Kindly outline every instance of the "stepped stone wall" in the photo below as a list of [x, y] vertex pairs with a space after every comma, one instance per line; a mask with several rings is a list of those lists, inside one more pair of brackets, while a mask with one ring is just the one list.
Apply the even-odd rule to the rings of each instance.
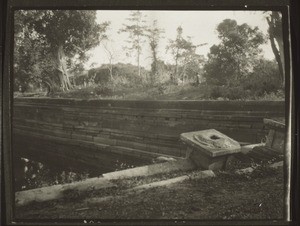
[[98, 166], [100, 160], [103, 167], [110, 168], [119, 157], [128, 158], [134, 162], [138, 159], [143, 162], [147, 159], [162, 155], [180, 157], [185, 157], [185, 150], [181, 145], [179, 141], [180, 134], [186, 132], [209, 129], [215, 129], [240, 142], [257, 143], [268, 133], [263, 123], [263, 118], [284, 117], [285, 113], [285, 107], [284, 102], [278, 101], [142, 101], [120, 100], [88, 100], [66, 99], [34, 98], [15, 98], [13, 105], [13, 150], [22, 155], [22, 152], [29, 154], [42, 156], [44, 153], [62, 159], [80, 161]]

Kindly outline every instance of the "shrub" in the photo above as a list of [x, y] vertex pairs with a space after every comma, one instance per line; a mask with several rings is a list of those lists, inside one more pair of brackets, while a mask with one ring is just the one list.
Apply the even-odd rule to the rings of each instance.
[[209, 98], [216, 99], [220, 97], [222, 97], [223, 93], [222, 92], [222, 87], [220, 86], [213, 86], [210, 91]]
[[284, 90], [281, 89], [276, 92], [266, 93], [265, 93], [261, 96], [257, 98], [260, 100], [273, 100], [277, 101], [278, 99], [278, 101], [281, 100], [281, 101], [284, 100], [285, 100], [285, 95]]
[[235, 86], [237, 87], [228, 87], [225, 92], [223, 97], [228, 98], [230, 100], [243, 100], [248, 98], [249, 93], [240, 86]]
[[103, 96], [111, 96], [113, 95], [113, 91], [111, 87], [105, 86], [99, 86], [95, 87], [94, 91], [96, 95]]
[[273, 93], [271, 92], [276, 93], [280, 88], [281, 87], [281, 83], [279, 77], [279, 73], [277, 65], [275, 62], [261, 59], [254, 68], [252, 73], [242, 80], [242, 84], [244, 89], [249, 90], [253, 93], [253, 96], [262, 96], [266, 94]]
[[214, 99], [233, 100], [243, 100], [248, 99], [251, 95], [251, 91], [247, 90], [243, 90], [245, 89], [241, 86], [230, 87], [224, 86], [211, 86], [207, 89], [209, 90], [203, 90], [203, 97], [207, 99]]

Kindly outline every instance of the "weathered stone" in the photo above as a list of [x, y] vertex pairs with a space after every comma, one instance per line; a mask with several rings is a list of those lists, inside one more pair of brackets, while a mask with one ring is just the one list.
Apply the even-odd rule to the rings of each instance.
[[56, 185], [29, 190], [17, 192], [15, 194], [15, 205], [20, 206], [28, 204], [33, 201], [37, 202], [41, 202], [46, 201], [57, 199], [64, 197], [64, 192], [69, 191], [83, 191], [91, 189], [91, 190], [95, 190], [99, 189], [112, 187], [116, 186], [116, 185], [103, 178], [92, 178], [81, 181], [62, 185]]
[[249, 152], [254, 148], [257, 147], [261, 147], [265, 145], [263, 143], [259, 143], [257, 144], [245, 145], [241, 147], [241, 151], [243, 154], [247, 154]]
[[196, 172], [186, 175], [165, 180], [153, 182], [148, 184], [145, 184], [131, 188], [126, 190], [122, 193], [124, 195], [120, 195], [116, 196], [116, 195], [112, 196], [98, 197], [88, 198], [83, 201], [84, 203], [93, 204], [98, 204], [102, 202], [107, 202], [113, 199], [118, 199], [126, 197], [127, 195], [131, 195], [133, 194], [137, 195], [142, 192], [148, 189], [156, 188], [161, 187], [168, 187], [174, 185], [174, 184], [183, 182], [187, 180], [193, 179], [200, 180], [206, 178], [214, 177], [216, 176], [213, 171], [209, 170], [204, 170], [206, 171], [200, 171]]
[[215, 175], [213, 171], [209, 170], [204, 170], [206, 171], [202, 171], [196, 172], [192, 174], [182, 176], [169, 179], [161, 181], [154, 182], [147, 184], [138, 186], [128, 190], [126, 191], [134, 191], [148, 189], [158, 187], [166, 186], [170, 186], [176, 183], [179, 183], [189, 179], [202, 179], [211, 177], [215, 177]]
[[180, 170], [184, 171], [191, 170], [196, 168], [194, 164], [191, 160], [187, 159], [177, 159], [179, 160], [161, 163], [160, 163], [149, 165], [138, 167], [133, 168], [120, 171], [117, 171], [104, 174], [103, 175], [104, 178], [110, 180], [115, 179], [128, 178], [142, 176], [149, 176], [164, 173], [168, 173]]
[[242, 169], [240, 169], [235, 171], [235, 173], [239, 175], [246, 174], [251, 174], [254, 170], [254, 168], [250, 167]]
[[235, 153], [240, 152], [241, 150], [240, 144], [236, 141], [223, 134], [218, 131], [213, 129], [198, 131], [186, 133], [181, 134], [180, 138], [187, 146], [187, 157], [193, 160], [197, 166], [201, 167], [205, 169], [213, 169], [215, 170], [223, 168], [229, 155]]
[[213, 157], [225, 155], [232, 153], [240, 152], [240, 144], [236, 141], [225, 135], [214, 129], [208, 129], [210, 130], [205, 130], [186, 133], [181, 134], [180, 139], [191, 146], [195, 149], [205, 153], [207, 155]]
[[284, 163], [283, 161], [279, 161], [281, 162], [276, 162], [270, 165], [270, 168], [272, 168], [276, 169], [282, 167], [283, 167]]
[[[31, 147], [43, 155], [53, 150], [59, 150], [58, 154], [67, 155], [62, 148], [56, 148], [52, 140], [59, 140], [65, 144], [65, 150], [74, 149], [74, 144], [81, 146], [93, 143], [93, 147], [116, 145], [116, 140], [127, 141], [121, 144], [125, 154], [139, 155], [144, 152], [148, 156], [150, 151], [154, 154], [158, 152], [162, 155], [185, 156], [185, 151], [180, 149], [179, 135], [184, 132], [214, 128], [237, 140], [252, 143], [260, 142], [262, 134], [266, 133], [262, 122], [263, 117], [284, 116], [284, 102], [260, 101], [138, 101], [116, 100], [84, 100], [40, 98], [15, 98], [13, 109], [13, 141], [17, 131], [22, 131], [18, 135], [27, 134], [27, 138], [32, 132], [48, 139], [49, 135], [52, 141], [40, 143]], [[126, 148], [137, 149], [136, 154], [127, 152]], [[93, 150], [85, 150], [76, 158], [80, 159], [81, 154], [84, 155]], [[64, 142], [61, 138], [67, 138], [68, 142]], [[108, 148], [101, 148], [99, 152], [104, 151]], [[244, 128], [239, 128], [241, 124]]]
[[283, 153], [285, 149], [285, 127], [284, 120], [278, 121], [277, 121], [270, 119], [264, 119], [264, 123], [266, 126], [266, 127], [270, 129], [269, 133], [267, 137], [266, 143], [265, 147], [280, 153]]
[[177, 160], [171, 157], [160, 156], [155, 159], [155, 160], [159, 162], [166, 162], [175, 161]]

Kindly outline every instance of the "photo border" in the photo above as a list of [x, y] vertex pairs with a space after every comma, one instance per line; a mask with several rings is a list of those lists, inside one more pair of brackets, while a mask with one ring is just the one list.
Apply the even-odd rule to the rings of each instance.
[[[37, 0], [9, 0], [7, 4], [6, 30], [5, 45], [3, 83], [1, 84], [3, 88], [2, 101], [2, 140], [3, 160], [1, 168], [5, 170], [0, 173], [5, 182], [1, 184], [1, 191], [5, 191], [1, 197], [2, 204], [5, 198], [5, 203], [2, 209], [6, 212], [5, 217], [2, 216], [1, 220], [8, 225], [14, 224], [13, 212], [14, 208], [14, 196], [12, 187], [13, 181], [12, 156], [12, 137], [11, 133], [12, 129], [13, 85], [13, 78], [12, 74], [13, 68], [13, 47], [14, 11], [20, 9], [28, 10], [31, 9], [53, 9], [120, 10], [248, 10], [273, 10], [282, 12], [285, 53], [286, 89], [286, 113], [287, 145], [291, 150], [291, 156], [286, 156], [285, 167], [285, 191], [291, 194], [286, 194], [285, 199], [291, 199], [290, 204], [290, 211], [285, 207], [285, 217], [291, 216], [291, 220], [295, 220], [300, 208], [293, 203], [298, 196], [296, 190], [299, 186], [298, 175], [299, 177], [299, 155], [296, 151], [299, 140], [295, 135], [299, 127], [295, 123], [298, 119], [294, 113], [298, 109], [295, 100], [295, 82], [300, 80], [295, 76], [299, 63], [299, 55], [297, 55], [297, 50], [292, 49], [292, 43], [299, 42], [293, 35], [294, 23], [291, 16], [295, 10], [290, 7], [291, 5], [288, 0], [242, 0], [235, 1], [225, 0], [188, 0], [184, 1], [178, 0], [169, 0], [165, 1], [155, 0], [105, 0], [101, 1], [95, 0], [79, 0], [75, 1], [67, 0], [57, 0], [53, 1], [49, 0], [45, 0], [41, 1]], [[237, 221], [217, 221], [185, 220], [188, 224], [197, 225], [201, 225], [209, 223], [209, 225], [239, 225], [241, 222], [244, 225], [250, 224], [277, 225], [283, 223], [289, 224], [288, 222], [260, 221], [253, 220]], [[118, 221], [112, 220], [110, 223], [105, 220], [105, 224], [121, 224], [140, 225], [141, 220], [124, 220]], [[142, 223], [143, 225], [174, 224], [175, 220], [149, 220]], [[54, 221], [50, 224], [75, 225], [82, 225], [76, 220], [67, 220], [63, 223], [64, 220]], [[24, 225], [28, 223], [31, 225], [47, 225], [50, 223], [40, 221], [35, 223], [31, 221], [17, 224]], [[177, 220], [176, 225], [184, 224], [182, 220]], [[293, 167], [290, 172], [289, 167]], [[293, 0], [291, 3], [295, 4]]]

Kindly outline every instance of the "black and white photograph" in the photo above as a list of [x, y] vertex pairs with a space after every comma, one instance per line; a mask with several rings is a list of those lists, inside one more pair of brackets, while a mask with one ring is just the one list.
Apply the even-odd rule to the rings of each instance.
[[14, 222], [59, 222], [100, 223], [133, 220], [168, 220], [179, 224], [191, 221], [211, 221], [248, 220], [282, 222], [290, 219], [291, 141], [289, 106], [291, 101], [289, 87], [291, 78], [288, 35], [284, 34], [287, 15], [279, 10], [248, 10], [246, 5], [244, 10], [173, 10], [35, 9], [16, 9], [13, 14], [12, 59], [11, 68], [12, 92], [11, 143], [11, 191]]

